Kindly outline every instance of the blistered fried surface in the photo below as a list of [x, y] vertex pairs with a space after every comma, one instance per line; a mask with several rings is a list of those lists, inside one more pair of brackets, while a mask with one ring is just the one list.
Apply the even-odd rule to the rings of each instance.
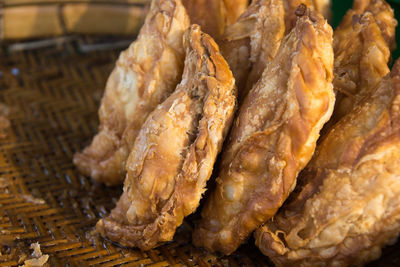
[[248, 92], [260, 78], [267, 63], [271, 61], [276, 55], [285, 31], [284, 18], [284, 9], [282, 0], [255, 0], [251, 4], [235, 23], [226, 28], [225, 32], [220, 41], [222, 53], [226, 59], [232, 71], [235, 78], [238, 91], [238, 99], [241, 104]]
[[188, 28], [190, 23], [185, 9], [179, 0], [153, 0], [144, 24], [136, 41], [126, 50], [121, 53], [114, 69], [109, 77], [99, 111], [100, 124], [98, 134], [93, 138], [92, 143], [81, 152], [74, 155], [74, 162], [81, 172], [97, 181], [108, 185], [122, 183], [125, 176], [125, 164], [131, 148], [142, 125], [150, 112], [172, 92], [181, 79], [184, 57], [184, 51], [182, 43], [183, 32]]
[[341, 119], [331, 130], [315, 152], [315, 156], [299, 178], [299, 185], [277, 215], [263, 227], [256, 231], [256, 243], [264, 254], [268, 255], [278, 266], [360, 266], [379, 257], [383, 246], [394, 242], [400, 230], [400, 62], [397, 62], [391, 73], [381, 80], [374, 92], [350, 113]]
[[248, 0], [182, 0], [183, 3], [187, 10], [192, 23], [199, 24], [204, 32], [211, 35], [214, 38], [219, 38], [223, 33], [226, 27], [231, 24], [235, 22], [238, 17], [243, 13], [246, 8], [248, 4]]
[[201, 32], [199, 26], [193, 25], [185, 36], [186, 57], [183, 78], [174, 93], [154, 110], [144, 124], [140, 132], [127, 162], [127, 175], [124, 185], [124, 191], [115, 209], [111, 212], [110, 216], [98, 222], [97, 229], [104, 236], [125, 246], [138, 247], [142, 249], [149, 249], [164, 241], [172, 240], [176, 228], [181, 224], [184, 217], [194, 212], [198, 205], [202, 194], [205, 190], [206, 182], [210, 177], [216, 157], [232, 121], [235, 105], [234, 79], [216, 44], [210, 36]]
[[376, 85], [389, 71], [388, 65], [391, 50], [395, 47], [395, 27], [397, 23], [394, 17], [393, 9], [383, 0], [360, 0], [354, 2], [353, 8], [349, 10], [334, 33], [334, 50], [335, 54], [334, 73], [334, 88], [337, 95], [335, 109], [332, 119], [329, 124], [332, 125], [349, 112], [367, 95], [373, 90]]
[[311, 13], [303, 7], [297, 25], [289, 35], [284, 38], [276, 56], [263, 72], [262, 77], [249, 93], [241, 107], [230, 134], [229, 140], [224, 151], [216, 189], [206, 201], [202, 211], [202, 221], [194, 231], [193, 242], [196, 246], [204, 247], [212, 251], [220, 251], [226, 254], [232, 253], [248, 236], [257, 227], [273, 216], [295, 186], [297, 173], [307, 164], [314, 150], [319, 131], [331, 115], [334, 103], [334, 95], [332, 86], [333, 70], [332, 29], [319, 14]]

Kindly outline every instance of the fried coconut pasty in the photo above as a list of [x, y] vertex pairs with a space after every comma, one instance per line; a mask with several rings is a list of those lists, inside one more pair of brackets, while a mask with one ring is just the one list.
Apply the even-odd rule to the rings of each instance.
[[238, 17], [242, 14], [248, 5], [249, 0], [182, 0], [183, 4], [186, 8], [192, 23], [200, 25], [202, 29], [202, 31], [210, 35], [214, 38], [219, 38], [223, 33], [226, 27], [231, 24], [235, 22]]
[[231, 131], [230, 136], [223, 154], [217, 185], [215, 190], [206, 201], [202, 211], [202, 219], [193, 235], [193, 244], [204, 247], [212, 251], [220, 251], [226, 254], [232, 253], [249, 235], [257, 227], [273, 216], [295, 186], [297, 174], [309, 161], [313, 153], [320, 129], [330, 117], [334, 106], [334, 95], [332, 83], [333, 69], [332, 29], [320, 14], [312, 12], [303, 5], [297, 10], [299, 18], [295, 28], [284, 38], [276, 56], [263, 72], [262, 77], [244, 100]]
[[277, 266], [349, 266], [360, 266], [380, 256], [382, 247], [395, 241], [400, 231], [400, 61], [398, 61], [391, 72], [377, 86], [374, 92], [350, 113], [345, 116], [336, 124], [316, 150], [315, 156], [299, 178], [299, 185], [288, 201], [274, 218], [255, 232], [256, 243], [263, 253], [271, 258]]
[[98, 133], [93, 139], [91, 144], [82, 151], [74, 156], [74, 163], [82, 173], [91, 177], [96, 181], [111, 185], [122, 183], [125, 176], [125, 164], [132, 146], [141, 127], [148, 115], [156, 106], [170, 95], [181, 79], [185, 52], [182, 43], [183, 34], [190, 24], [186, 11], [180, 0], [153, 0], [148, 15], [136, 41], [126, 50], [121, 53], [114, 69], [109, 77], [99, 111], [100, 124]]
[[283, 0], [254, 0], [251, 4], [235, 23], [227, 27], [223, 36], [219, 41], [222, 53], [226, 59], [232, 71], [235, 78], [238, 91], [238, 98], [240, 104], [243, 101], [248, 92], [261, 76], [267, 63], [271, 61], [275, 56], [278, 50], [285, 31]]
[[390, 72], [388, 65], [391, 52], [395, 47], [395, 29], [397, 22], [394, 18], [394, 13], [389, 4], [382, 0], [355, 0], [353, 8], [349, 10], [334, 33], [334, 40], [333, 44], [335, 56], [334, 69], [334, 88], [336, 92], [336, 102], [334, 112], [328, 128], [353, 109], [365, 96], [369, 94], [380, 80]]
[[125, 246], [138, 247], [142, 249], [149, 249], [164, 241], [168, 241], [172, 239], [176, 229], [182, 222], [184, 217], [194, 212], [198, 205], [202, 194], [205, 190], [206, 183], [212, 172], [214, 162], [232, 121], [236, 101], [233, 76], [227, 64], [221, 55], [217, 45], [209, 35], [202, 33], [199, 26], [193, 25], [185, 35], [184, 42], [186, 53], [184, 72], [182, 81], [177, 87], [173, 94], [169, 97], [151, 113], [141, 129], [127, 163], [127, 175], [124, 185], [124, 191], [116, 207], [107, 218], [100, 220], [97, 225], [98, 231], [104, 236]]

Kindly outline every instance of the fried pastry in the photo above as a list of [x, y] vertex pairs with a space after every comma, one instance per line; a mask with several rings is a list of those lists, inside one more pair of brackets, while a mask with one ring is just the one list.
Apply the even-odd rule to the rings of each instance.
[[125, 176], [125, 164], [132, 146], [141, 127], [150, 112], [172, 92], [181, 79], [184, 57], [184, 51], [182, 43], [183, 34], [190, 24], [186, 11], [180, 0], [153, 0], [148, 15], [136, 41], [126, 50], [121, 53], [114, 69], [109, 77], [99, 111], [100, 124], [98, 133], [93, 139], [91, 144], [82, 151], [74, 156], [74, 163], [82, 173], [91, 177], [96, 181], [110, 185], [122, 183]]
[[330, 20], [331, 16], [331, 0], [283, 0], [284, 4], [285, 13], [285, 17], [286, 33], [289, 33], [295, 25], [297, 20], [297, 17], [295, 13], [297, 7], [302, 4], [306, 5], [309, 9], [315, 10], [323, 15], [326, 19]]
[[225, 27], [235, 22], [237, 18], [241, 15], [246, 8], [248, 4], [248, 0], [182, 0], [183, 4], [186, 8], [192, 23], [200, 25], [203, 31], [208, 34], [214, 38], [218, 38], [224, 33]]
[[226, 59], [232, 71], [236, 81], [236, 85], [238, 89], [238, 99], [241, 104], [248, 92], [261, 76], [266, 64], [274, 58], [277, 52], [284, 34], [285, 29], [283, 0], [254, 0], [251, 4], [235, 23], [227, 27], [222, 37], [219, 41], [222, 53]]
[[104, 236], [125, 246], [138, 247], [142, 249], [149, 249], [164, 241], [168, 241], [172, 239], [176, 229], [182, 222], [184, 217], [194, 212], [198, 205], [202, 194], [205, 190], [206, 183], [212, 172], [214, 162], [232, 121], [236, 101], [233, 76], [227, 64], [221, 55], [217, 45], [209, 35], [202, 33], [199, 26], [193, 25], [185, 35], [184, 44], [186, 51], [185, 65], [182, 81], [177, 87], [173, 94], [169, 97], [151, 113], [141, 129], [131, 153], [127, 162], [127, 175], [124, 185], [124, 191], [116, 207], [107, 218], [100, 220], [97, 225], [97, 230]]
[[206, 201], [202, 211], [202, 218], [193, 235], [193, 244], [204, 247], [212, 251], [220, 251], [226, 254], [232, 253], [248, 236], [257, 227], [273, 216], [295, 186], [297, 174], [310, 160], [321, 128], [331, 115], [334, 104], [334, 96], [332, 83], [333, 69], [332, 29], [320, 14], [307, 10], [303, 4], [297, 11], [299, 18], [295, 28], [284, 38], [276, 56], [264, 71], [261, 78], [249, 93], [241, 106], [222, 157], [220, 170], [216, 188]]
[[360, 266], [379, 257], [382, 247], [395, 241], [400, 231], [400, 61], [398, 61], [390, 74], [383, 78], [371, 94], [336, 124], [317, 148], [314, 158], [299, 177], [299, 185], [288, 201], [274, 218], [255, 232], [256, 243], [263, 253], [271, 258], [277, 266]]
[[369, 94], [379, 81], [390, 71], [388, 65], [391, 50], [395, 49], [395, 26], [398, 24], [394, 18], [394, 13], [390, 6], [384, 0], [355, 0], [353, 8], [349, 10], [334, 33], [334, 42], [333, 44], [335, 56], [334, 71], [334, 88], [336, 92], [336, 100], [335, 109], [326, 131], [342, 117], [351, 111], [365, 96]]

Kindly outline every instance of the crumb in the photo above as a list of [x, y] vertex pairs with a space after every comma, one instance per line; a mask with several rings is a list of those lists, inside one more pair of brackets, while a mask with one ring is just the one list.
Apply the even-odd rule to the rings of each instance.
[[0, 186], [1, 190], [3, 188], [9, 187], [7, 186], [11, 185], [11, 183], [9, 179], [7, 178], [0, 177]]
[[30, 244], [30, 247], [33, 251], [31, 255], [31, 256], [35, 258], [29, 259], [24, 261], [24, 265], [20, 266], [23, 267], [40, 267], [45, 265], [48, 260], [49, 256], [50, 255], [44, 254], [43, 255], [40, 248], [40, 244], [38, 242]]
[[10, 111], [9, 107], [2, 103], [0, 103], [0, 138], [5, 138], [9, 135], [7, 135], [7, 130], [10, 126], [10, 122], [8, 118]]
[[42, 253], [40, 247], [40, 245], [37, 241], [36, 243], [32, 243], [30, 247], [32, 250], [33, 248], [32, 256], [36, 258], [38, 258], [42, 256]]
[[33, 197], [32, 195], [28, 194], [24, 194], [20, 196], [22, 197], [22, 198], [28, 202], [35, 204], [45, 204], [45, 201], [42, 199]]
[[10, 108], [6, 105], [4, 103], [0, 103], [0, 114], [4, 116], [8, 116], [10, 113]]

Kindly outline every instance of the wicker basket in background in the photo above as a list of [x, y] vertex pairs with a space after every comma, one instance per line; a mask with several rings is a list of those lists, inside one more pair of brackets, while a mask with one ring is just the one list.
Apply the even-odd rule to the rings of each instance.
[[[0, 30], [3, 43], [0, 52], [0, 266], [19, 266], [31, 255], [30, 244], [39, 242], [42, 252], [49, 255], [48, 265], [55, 266], [270, 266], [268, 259], [260, 253], [251, 239], [230, 257], [222, 257], [194, 248], [190, 242], [192, 223], [197, 219], [196, 214], [189, 217], [179, 229], [174, 240], [158, 248], [145, 252], [134, 249], [122, 248], [91, 233], [98, 219], [110, 212], [121, 192], [121, 187], [108, 187], [93, 184], [89, 178], [81, 175], [72, 163], [72, 154], [82, 149], [97, 131], [98, 123], [97, 110], [107, 78], [121, 49], [125, 48], [138, 32], [146, 11], [146, 0], [75, 0], [36, 0], [2, 0]], [[399, 244], [385, 249], [383, 258], [370, 266], [400, 266]]]

